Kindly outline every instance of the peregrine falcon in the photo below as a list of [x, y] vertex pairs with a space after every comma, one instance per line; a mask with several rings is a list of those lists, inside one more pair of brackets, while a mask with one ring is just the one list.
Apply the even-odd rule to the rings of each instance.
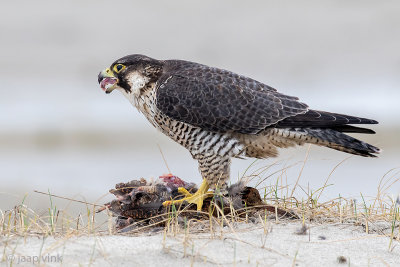
[[[305, 103], [300, 102], [298, 98], [279, 93], [276, 89], [250, 78], [229, 71], [192, 62], [180, 60], [158, 60], [142, 55], [134, 54], [118, 59], [98, 75], [98, 81], [101, 87], [107, 94], [117, 89], [146, 117], [153, 126], [189, 150], [193, 158], [198, 161], [203, 181], [197, 192], [192, 195], [183, 188], [178, 189], [186, 197], [173, 203], [185, 201], [196, 204], [200, 211], [207, 190], [224, 187], [229, 178], [231, 158], [251, 157], [258, 158], [277, 157], [279, 149], [307, 143], [327, 147], [352, 154], [368, 157], [374, 157], [381, 152], [379, 148], [354, 138], [344, 133], [354, 133], [373, 134], [374, 130], [353, 126], [355, 124], [378, 124], [375, 120], [309, 109]], [[167, 201], [164, 205], [170, 205], [172, 201]]]

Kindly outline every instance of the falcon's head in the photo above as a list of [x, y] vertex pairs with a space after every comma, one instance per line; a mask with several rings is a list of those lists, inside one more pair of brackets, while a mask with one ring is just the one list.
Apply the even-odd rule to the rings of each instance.
[[98, 76], [98, 81], [101, 87], [107, 94], [112, 92], [114, 89], [118, 89], [129, 94], [144, 87], [151, 82], [153, 82], [158, 79], [162, 72], [163, 62], [143, 55], [136, 55], [128, 55], [117, 60], [109, 67], [100, 72]]

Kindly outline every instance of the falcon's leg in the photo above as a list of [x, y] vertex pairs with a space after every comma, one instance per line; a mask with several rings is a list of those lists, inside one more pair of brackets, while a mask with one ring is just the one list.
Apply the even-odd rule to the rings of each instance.
[[214, 190], [216, 189], [222, 192], [226, 189], [226, 183], [229, 179], [230, 173], [230, 164], [231, 160], [229, 155], [224, 157], [217, 154], [213, 154], [205, 156], [200, 156], [197, 158], [199, 163], [199, 169], [201, 173], [202, 177], [206, 179], [208, 183], [210, 188]]
[[162, 204], [165, 206], [173, 204], [180, 203], [186, 201], [197, 205], [197, 210], [201, 211], [204, 199], [209, 195], [213, 195], [213, 192], [207, 192], [208, 188], [224, 191], [226, 185], [226, 181], [229, 179], [230, 159], [229, 155], [223, 157], [217, 154], [198, 154], [193, 157], [198, 160], [199, 164], [199, 169], [203, 178], [203, 182], [197, 192], [192, 195], [186, 189], [182, 188], [178, 189], [181, 194], [185, 195], [185, 198], [178, 200], [166, 201]]
[[206, 179], [203, 179], [203, 181], [201, 185], [197, 191], [193, 194], [189, 193], [186, 189], [182, 187], [178, 188], [178, 192], [186, 196], [182, 199], [178, 200], [166, 201], [162, 204], [165, 206], [181, 203], [185, 201], [189, 203], [196, 204], [197, 206], [197, 211], [201, 211], [203, 203], [203, 201], [207, 196], [207, 195], [211, 193], [206, 191], [209, 189], [209, 185]]

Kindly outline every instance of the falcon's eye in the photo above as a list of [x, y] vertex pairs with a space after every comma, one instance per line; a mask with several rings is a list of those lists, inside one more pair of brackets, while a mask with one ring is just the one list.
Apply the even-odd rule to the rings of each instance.
[[118, 64], [116, 65], [115, 65], [113, 69], [114, 71], [114, 72], [118, 73], [127, 67], [122, 64]]

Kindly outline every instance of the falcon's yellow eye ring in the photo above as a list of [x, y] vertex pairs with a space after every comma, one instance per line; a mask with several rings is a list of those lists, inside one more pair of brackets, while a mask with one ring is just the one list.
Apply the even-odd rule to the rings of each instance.
[[121, 64], [116, 64], [113, 68], [114, 72], [118, 73], [125, 69], [126, 67], [125, 65]]

